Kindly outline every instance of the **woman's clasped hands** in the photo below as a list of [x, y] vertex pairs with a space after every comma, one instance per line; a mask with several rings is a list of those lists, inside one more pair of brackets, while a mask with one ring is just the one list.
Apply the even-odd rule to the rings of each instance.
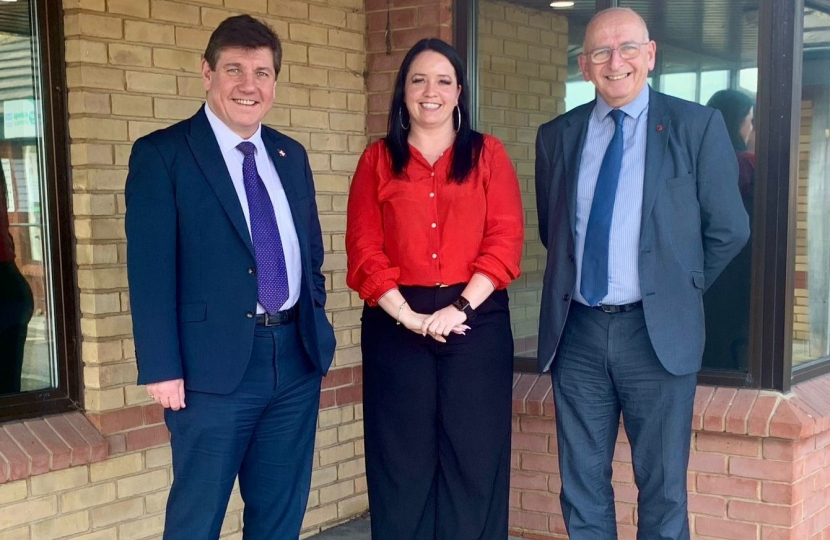
[[448, 306], [429, 315], [416, 312], [404, 305], [398, 321], [409, 330], [424, 336], [429, 336], [442, 343], [446, 343], [446, 337], [451, 333], [466, 335], [466, 331], [471, 328], [464, 323], [467, 318], [466, 314], [452, 306]]

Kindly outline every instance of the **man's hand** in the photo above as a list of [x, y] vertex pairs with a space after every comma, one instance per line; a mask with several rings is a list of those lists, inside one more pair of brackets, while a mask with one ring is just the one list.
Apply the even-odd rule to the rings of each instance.
[[177, 379], [148, 384], [146, 388], [151, 398], [165, 408], [170, 408], [175, 411], [186, 407], [185, 402], [185, 396], [184, 383], [183, 379]]

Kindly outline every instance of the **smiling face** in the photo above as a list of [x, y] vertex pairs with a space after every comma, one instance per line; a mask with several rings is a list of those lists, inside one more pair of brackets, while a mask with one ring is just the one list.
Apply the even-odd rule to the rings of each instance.
[[413, 128], [428, 129], [453, 129], [453, 114], [461, 92], [461, 88], [457, 80], [455, 69], [447, 58], [436, 51], [426, 50], [415, 57], [410, 66], [406, 79], [404, 100], [410, 119]]
[[261, 121], [271, 109], [274, 100], [276, 76], [272, 51], [266, 47], [252, 49], [228, 48], [221, 51], [213, 71], [206, 60], [202, 61], [202, 75], [208, 103], [212, 112], [240, 137], [246, 139], [255, 133]]
[[613, 108], [618, 108], [632, 101], [645, 86], [648, 74], [655, 66], [656, 44], [652, 41], [640, 46], [639, 56], [628, 60], [621, 58], [617, 50], [612, 51], [611, 57], [607, 62], [600, 64], [593, 64], [588, 54], [596, 49], [605, 48], [615, 49], [624, 44], [639, 44], [647, 41], [647, 30], [642, 21], [636, 14], [620, 10], [615, 10], [596, 17], [587, 27], [584, 50], [586, 54], [578, 56], [579, 64], [585, 80], [593, 82], [599, 95]]

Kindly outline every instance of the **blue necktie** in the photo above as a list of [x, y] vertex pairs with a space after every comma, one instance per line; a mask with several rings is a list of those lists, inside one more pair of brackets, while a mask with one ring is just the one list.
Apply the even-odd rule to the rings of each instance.
[[270, 315], [279, 311], [289, 296], [289, 288], [285, 257], [273, 206], [269, 195], [256, 167], [255, 156], [255, 144], [245, 141], [236, 146], [243, 155], [243, 177], [250, 217], [251, 236], [256, 260], [259, 302]]
[[618, 109], [609, 112], [615, 123], [615, 131], [603, 158], [599, 172], [586, 231], [581, 271], [581, 282], [580, 291], [585, 300], [592, 306], [598, 305], [608, 292], [609, 239], [614, 206], [622, 161], [624, 143], [623, 126], [624, 112]]

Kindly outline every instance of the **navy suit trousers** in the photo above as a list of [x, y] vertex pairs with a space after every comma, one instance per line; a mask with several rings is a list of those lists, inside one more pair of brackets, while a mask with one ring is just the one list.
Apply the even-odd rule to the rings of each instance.
[[631, 449], [635, 481], [638, 488], [638, 540], [690, 540], [687, 510], [687, 469], [690, 451], [691, 423], [697, 374], [674, 376], [663, 367], [651, 345], [642, 308], [623, 313], [611, 314], [573, 302], [553, 364], [552, 374], [562, 489], [560, 497], [564, 520], [571, 540], [616, 540], [617, 535], [612, 477], [612, 464], [621, 415]]
[[171, 434], [174, 479], [167, 506], [164, 540], [214, 540], [218, 538], [235, 479], [239, 477], [240, 494], [245, 504], [243, 540], [289, 540], [298, 538], [309, 494], [315, 431], [319, 400], [321, 377], [303, 350], [297, 326], [293, 323], [274, 327], [256, 326], [252, 353], [242, 381], [232, 393], [225, 395], [188, 391], [185, 396], [186, 408], [177, 411], [165, 410], [165, 419]]

